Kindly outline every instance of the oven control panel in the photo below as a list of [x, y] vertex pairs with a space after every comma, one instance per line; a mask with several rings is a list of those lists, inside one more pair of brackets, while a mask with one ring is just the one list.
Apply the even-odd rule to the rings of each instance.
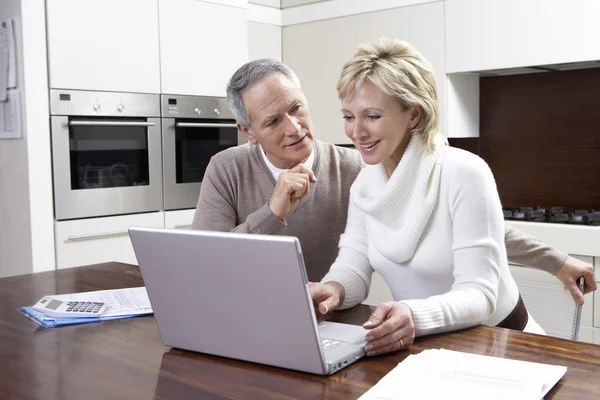
[[230, 111], [225, 98], [221, 97], [185, 96], [161, 95], [161, 103], [162, 117], [185, 118], [192, 118], [196, 119], [200, 118], [209, 119], [233, 119], [234, 117]]
[[156, 94], [149, 94], [106, 92], [52, 89], [50, 92], [51, 115], [80, 116], [153, 117], [160, 117], [160, 96]]

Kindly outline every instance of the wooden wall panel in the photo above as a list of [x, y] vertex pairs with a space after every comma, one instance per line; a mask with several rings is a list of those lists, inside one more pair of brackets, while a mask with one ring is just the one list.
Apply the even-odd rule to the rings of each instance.
[[563, 206], [567, 209], [600, 209], [600, 69], [579, 70], [481, 78], [480, 84], [480, 154], [490, 166], [496, 179], [504, 207], [535, 206]]

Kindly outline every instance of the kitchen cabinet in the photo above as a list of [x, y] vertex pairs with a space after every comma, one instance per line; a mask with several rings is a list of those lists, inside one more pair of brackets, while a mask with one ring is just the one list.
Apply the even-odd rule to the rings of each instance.
[[[445, 39], [444, 22], [444, 4], [440, 2], [417, 5], [364, 14], [360, 15], [358, 27], [358, 41], [362, 42], [375, 40], [383, 36], [400, 39], [407, 42], [417, 49], [430, 63], [434, 71], [437, 89], [440, 117], [440, 129], [445, 135], [446, 117], [446, 74], [445, 69], [446, 57], [444, 43]], [[353, 50], [347, 57], [349, 59], [354, 52]]]
[[340, 104], [337, 94], [336, 86], [341, 70], [345, 62], [349, 60], [355, 50], [358, 43], [358, 26], [359, 15], [283, 27], [283, 62], [292, 68], [300, 80], [304, 94], [306, 95], [315, 131], [316, 138], [326, 142], [337, 144], [347, 144], [352, 142], [345, 136]]
[[49, 79], [51, 88], [150, 93], [160, 93], [158, 22], [157, 0], [48, 0], [46, 4], [47, 10], [47, 28]]
[[444, 34], [444, 5], [440, 2], [399, 8], [283, 27], [283, 61], [291, 67], [299, 77], [308, 100], [317, 138], [334, 144], [348, 144], [352, 142], [345, 136], [340, 109], [340, 102], [337, 96], [336, 87], [343, 65], [352, 57], [359, 43], [376, 39], [382, 36], [401, 38], [414, 46], [426, 57], [433, 67], [436, 77], [441, 116], [440, 127], [443, 132], [445, 124], [446, 84]]
[[281, 8], [281, 0], [249, 0], [248, 3], [251, 3], [266, 6], [277, 8]]
[[392, 301], [394, 300], [391, 292], [388, 285], [384, 280], [378, 272], [373, 272], [371, 280], [371, 284], [368, 296], [363, 303], [364, 304], [372, 306], [376, 306], [382, 303]]
[[194, 217], [195, 211], [194, 209], [190, 210], [185, 210], [169, 211], [165, 212], [165, 228], [174, 229], [190, 229]]
[[264, 58], [269, 58], [281, 61], [282, 59], [282, 28], [279, 26], [253, 22], [248, 22], [248, 52], [249, 60], [254, 60]]
[[136, 214], [121, 216], [63, 221], [56, 221], [55, 228], [57, 269], [67, 268], [105, 262], [115, 261], [138, 265], [128, 233], [128, 228], [132, 226], [153, 227], [160, 228], [164, 227], [164, 212], [159, 212], [152, 213]]
[[480, 125], [479, 110], [480, 101], [479, 94], [479, 76], [475, 74], [448, 74], [446, 78], [447, 84], [447, 113], [446, 126], [447, 137], [452, 138], [468, 138], [479, 137], [479, 129]]
[[163, 93], [170, 94], [213, 96], [224, 97], [228, 80], [235, 71], [248, 60], [248, 28], [245, 8], [192, 0], [159, 0], [161, 89]]
[[447, 56], [446, 69], [448, 73], [497, 69], [577, 62], [600, 59], [600, 47], [594, 38], [600, 37], [600, 3], [596, 0], [575, 0], [567, 2], [559, 0], [453, 0], [445, 2], [446, 14], [446, 52]]

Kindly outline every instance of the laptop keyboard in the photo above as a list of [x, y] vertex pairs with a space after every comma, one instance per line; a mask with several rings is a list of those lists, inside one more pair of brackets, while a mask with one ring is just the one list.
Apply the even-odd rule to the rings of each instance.
[[344, 346], [348, 344], [348, 342], [335, 340], [333, 339], [321, 338], [321, 345], [325, 354]]

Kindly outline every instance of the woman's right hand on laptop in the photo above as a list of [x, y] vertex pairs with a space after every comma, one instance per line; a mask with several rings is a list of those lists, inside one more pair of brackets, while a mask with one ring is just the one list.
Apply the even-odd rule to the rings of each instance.
[[330, 281], [325, 283], [309, 282], [309, 286], [314, 305], [320, 314], [325, 314], [336, 309], [342, 305], [343, 303], [345, 291], [343, 286], [339, 283], [334, 281]]

